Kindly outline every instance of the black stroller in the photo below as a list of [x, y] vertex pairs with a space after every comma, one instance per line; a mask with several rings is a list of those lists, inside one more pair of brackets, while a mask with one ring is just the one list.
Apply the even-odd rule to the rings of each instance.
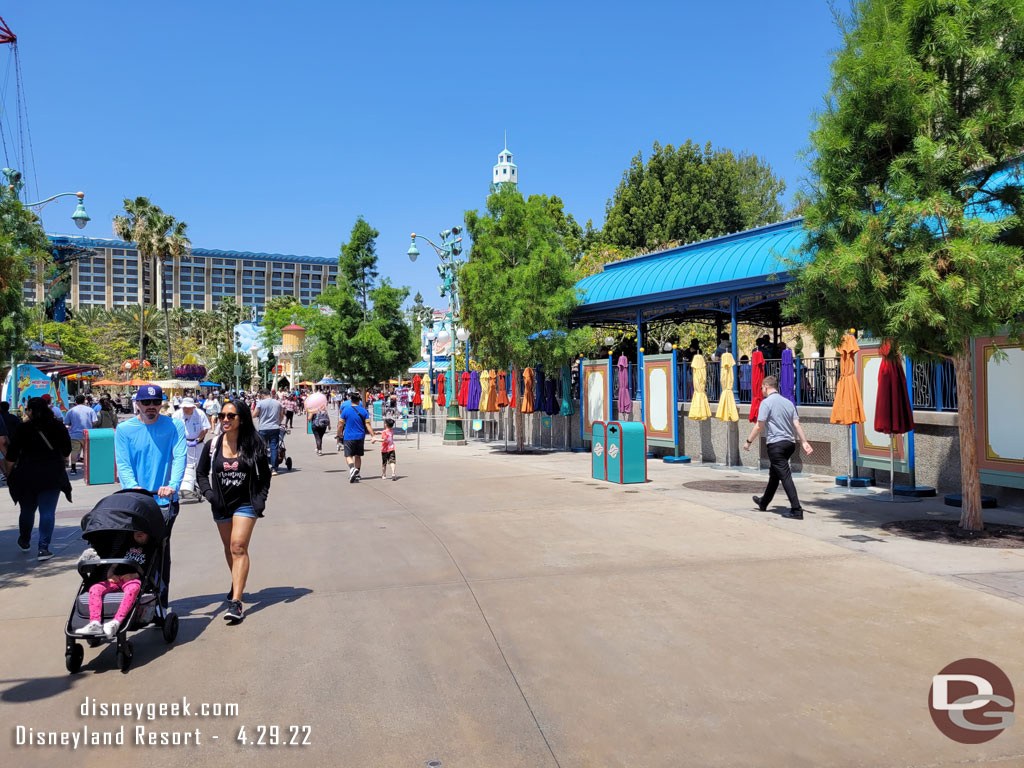
[[[160, 568], [170, 536], [173, 520], [168, 521], [150, 492], [137, 489], [118, 491], [101, 500], [81, 519], [83, 537], [91, 546], [100, 559], [81, 559], [77, 566], [82, 579], [66, 625], [66, 667], [70, 673], [77, 673], [82, 665], [85, 650], [79, 641], [84, 639], [92, 648], [111, 641], [105, 635], [81, 635], [76, 632], [89, 623], [89, 588], [105, 578], [111, 564], [136, 568], [142, 586], [137, 599], [115, 635], [118, 668], [126, 672], [132, 662], [133, 648], [126, 634], [152, 624], [161, 627], [165, 641], [172, 644], [178, 633], [178, 616], [160, 602], [162, 583]], [[111, 553], [127, 551], [125, 545], [137, 530], [145, 532], [154, 545], [144, 567], [131, 560], [110, 558]], [[116, 590], [103, 595], [102, 621], [113, 619], [125, 593]]]

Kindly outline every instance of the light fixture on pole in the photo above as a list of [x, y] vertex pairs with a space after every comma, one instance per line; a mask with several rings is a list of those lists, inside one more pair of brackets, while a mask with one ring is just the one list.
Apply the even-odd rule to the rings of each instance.
[[[457, 288], [457, 264], [456, 257], [462, 253], [462, 228], [457, 225], [440, 233], [441, 245], [436, 244], [426, 237], [415, 233], [411, 233], [411, 243], [407, 253], [411, 262], [415, 262], [420, 253], [416, 245], [416, 238], [424, 240], [434, 249], [440, 261], [438, 273], [442, 281], [440, 288], [441, 297], [449, 297], [449, 307], [446, 313], [444, 325], [436, 334], [436, 340], [444, 345], [452, 341], [452, 332], [448, 329], [456, 329], [459, 317], [459, 300]], [[454, 397], [449, 397], [446, 425], [443, 441], [444, 445], [465, 445], [465, 438], [458, 406]], [[448, 380], [454, 387], [455, 373], [455, 354], [449, 354], [449, 375]]]

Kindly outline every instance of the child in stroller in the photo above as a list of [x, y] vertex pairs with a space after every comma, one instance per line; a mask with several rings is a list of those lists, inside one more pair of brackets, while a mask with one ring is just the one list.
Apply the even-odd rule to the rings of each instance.
[[[134, 649], [126, 634], [150, 624], [161, 625], [165, 642], [172, 643], [178, 632], [178, 617], [159, 600], [164, 581], [159, 568], [169, 541], [173, 520], [165, 520], [161, 509], [149, 491], [131, 489], [117, 492], [99, 501], [93, 509], [82, 518], [83, 537], [91, 546], [78, 562], [78, 571], [82, 579], [66, 624], [66, 667], [71, 674], [80, 671], [85, 651], [78, 641], [85, 639], [91, 647], [115, 640], [117, 664], [125, 672], [131, 664]], [[107, 623], [97, 632], [97, 624]]]
[[[89, 588], [89, 604], [90, 620], [88, 624], [76, 630], [76, 634], [86, 636], [103, 634], [109, 639], [113, 639], [135, 601], [141, 589], [141, 581], [137, 572], [136, 566], [144, 569], [148, 558], [152, 555], [153, 547], [149, 546], [149, 535], [141, 530], [134, 530], [132, 540], [135, 545], [126, 552], [115, 554], [115, 558], [131, 561], [134, 565], [110, 565], [105, 580], [98, 581]], [[113, 619], [105, 624], [101, 623], [103, 611], [103, 596], [116, 590], [124, 593]]]

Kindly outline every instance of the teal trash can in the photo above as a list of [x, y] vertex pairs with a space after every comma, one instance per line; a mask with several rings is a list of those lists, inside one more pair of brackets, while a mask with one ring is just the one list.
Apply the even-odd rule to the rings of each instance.
[[646, 428], [642, 422], [614, 422], [606, 424], [605, 452], [606, 480], [622, 484], [635, 483], [643, 483], [647, 481], [647, 451]]
[[592, 423], [592, 448], [591, 452], [592, 460], [592, 478], [599, 480], [607, 480], [606, 453], [606, 433], [607, 423], [600, 421]]
[[85, 480], [87, 485], [112, 484], [117, 481], [115, 454], [115, 429], [90, 429], [84, 431]]
[[313, 433], [312, 426], [313, 414], [309, 413], [305, 413], [306, 423], [306, 430], [307, 434], [312, 435]]
[[383, 422], [383, 402], [379, 400], [375, 400], [372, 405], [372, 410], [373, 418], [374, 422]]

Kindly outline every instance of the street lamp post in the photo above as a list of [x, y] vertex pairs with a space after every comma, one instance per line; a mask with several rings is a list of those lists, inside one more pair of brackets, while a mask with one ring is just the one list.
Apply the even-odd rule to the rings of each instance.
[[[449, 307], [445, 317], [445, 326], [436, 338], [443, 343], [450, 340], [452, 352], [449, 356], [449, 379], [454, 385], [455, 373], [454, 337], [466, 341], [469, 336], [468, 330], [457, 327], [460, 315], [460, 310], [457, 286], [458, 263], [456, 257], [461, 254], [462, 230], [458, 225], [440, 233], [441, 245], [436, 244], [426, 237], [415, 233], [411, 234], [411, 244], [406, 254], [414, 263], [419, 255], [416, 243], [417, 238], [425, 241], [434, 249], [441, 263], [436, 267], [441, 278], [440, 296], [449, 298]], [[448, 406], [443, 444], [448, 445], [465, 445], [465, 438], [458, 406], [454, 397], [448, 399]], [[431, 343], [431, 371], [433, 345]]]

